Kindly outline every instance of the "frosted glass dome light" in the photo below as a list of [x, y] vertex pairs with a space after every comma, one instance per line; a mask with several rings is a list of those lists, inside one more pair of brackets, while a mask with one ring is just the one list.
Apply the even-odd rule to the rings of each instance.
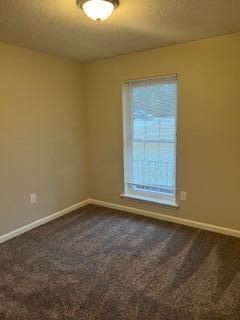
[[101, 21], [106, 19], [111, 16], [114, 10], [119, 4], [118, 0], [78, 0], [77, 2], [78, 6], [82, 9], [87, 16], [92, 19], [97, 21]]

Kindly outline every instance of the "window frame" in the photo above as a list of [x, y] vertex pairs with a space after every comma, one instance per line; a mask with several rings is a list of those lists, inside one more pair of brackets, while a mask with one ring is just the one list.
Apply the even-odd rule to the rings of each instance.
[[[122, 83], [122, 101], [123, 123], [123, 147], [124, 179], [124, 192], [120, 195], [123, 199], [140, 201], [141, 202], [145, 202], [178, 208], [177, 199], [177, 164], [178, 142], [178, 98], [179, 86], [178, 75], [177, 73], [171, 74], [135, 79], [124, 80]], [[133, 83], [151, 83], [149, 82], [158, 83], [162, 82], [167, 84], [167, 80], [171, 80], [176, 83], [176, 102], [175, 125], [175, 154], [174, 179], [175, 185], [174, 192], [173, 196], [161, 194], [147, 193], [141, 191], [135, 192], [129, 188], [127, 181], [129, 176], [128, 172], [129, 168], [129, 153], [131, 156], [131, 151], [129, 141], [132, 140], [132, 134], [131, 130], [133, 126], [131, 125], [132, 117], [132, 112], [131, 108], [133, 104], [129, 105], [129, 99], [128, 95], [130, 91], [128, 87], [130, 83], [130, 85]]]

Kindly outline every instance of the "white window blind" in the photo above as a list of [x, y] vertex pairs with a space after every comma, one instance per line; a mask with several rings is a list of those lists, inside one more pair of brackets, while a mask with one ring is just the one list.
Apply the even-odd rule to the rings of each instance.
[[161, 77], [151, 79], [125, 82], [124, 89], [124, 142], [125, 186], [125, 194], [130, 194], [145, 195], [149, 197], [160, 197], [169, 198], [175, 201], [176, 185], [176, 124], [177, 102], [177, 75]]

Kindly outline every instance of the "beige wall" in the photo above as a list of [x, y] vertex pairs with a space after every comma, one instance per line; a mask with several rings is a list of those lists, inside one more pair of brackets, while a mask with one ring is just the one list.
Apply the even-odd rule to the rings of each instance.
[[[88, 137], [90, 173], [90, 197], [97, 199], [155, 211], [207, 223], [240, 229], [240, 206], [239, 202], [240, 162], [240, 33], [164, 48], [87, 63], [85, 69], [86, 109], [88, 113]], [[121, 200], [120, 195], [123, 191], [123, 159], [122, 126], [121, 85], [122, 80], [169, 74], [178, 72], [179, 78], [179, 118], [178, 157], [177, 170], [178, 190], [185, 190], [188, 194], [187, 202], [181, 202], [179, 210], [166, 209], [159, 206], [152, 206]]]
[[[87, 197], [86, 181], [86, 162], [85, 127], [82, 82], [82, 72], [80, 64], [52, 56], [0, 43], [0, 235], [10, 231], [76, 203]], [[29, 196], [33, 191], [40, 197], [35, 205], [30, 205]]]

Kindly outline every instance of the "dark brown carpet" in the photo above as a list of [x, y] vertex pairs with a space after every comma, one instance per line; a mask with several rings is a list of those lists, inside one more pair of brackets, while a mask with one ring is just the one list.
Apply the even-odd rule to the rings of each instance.
[[0, 245], [0, 319], [23, 320], [50, 320], [54, 319], [69, 320], [79, 319], [90, 320], [97, 319], [101, 320], [132, 319], [189, 320], [193, 319], [240, 320], [240, 239], [234, 238], [124, 213], [95, 206], [88, 206]]

